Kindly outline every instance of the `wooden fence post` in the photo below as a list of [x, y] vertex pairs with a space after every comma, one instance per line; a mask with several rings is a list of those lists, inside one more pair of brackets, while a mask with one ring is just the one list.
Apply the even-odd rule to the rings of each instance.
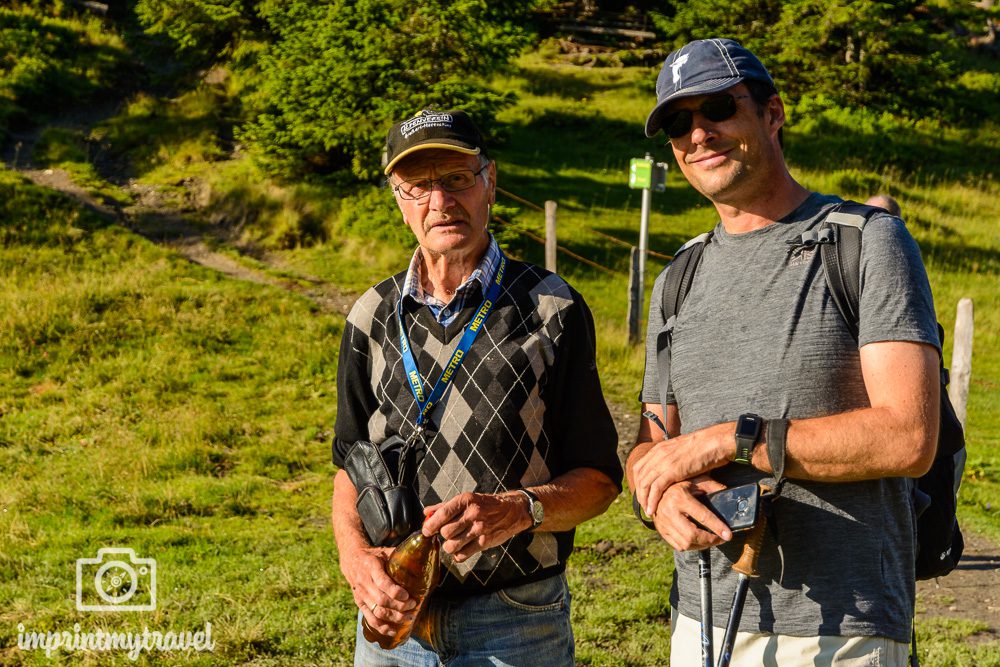
[[642, 302], [640, 287], [642, 283], [640, 269], [641, 265], [640, 258], [640, 250], [632, 245], [630, 256], [630, 265], [628, 291], [629, 295], [628, 318], [629, 344], [636, 344], [639, 339], [639, 324], [641, 317], [640, 311]]
[[556, 233], [556, 216], [557, 202], [548, 199], [545, 203], [545, 266], [546, 270], [556, 273], [557, 238]]
[[967, 405], [971, 375], [971, 365], [973, 338], [973, 301], [968, 298], [963, 298], [958, 302], [952, 354], [951, 367], [951, 380], [949, 388], [949, 395], [957, 416], [964, 428], [966, 424]]

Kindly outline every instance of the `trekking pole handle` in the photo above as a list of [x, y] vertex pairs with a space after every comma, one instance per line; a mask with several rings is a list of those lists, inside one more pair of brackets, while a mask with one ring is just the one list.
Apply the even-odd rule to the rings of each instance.
[[[737, 562], [733, 564], [732, 569], [741, 574], [754, 578], [759, 577], [758, 565], [766, 530], [767, 519], [766, 512], [761, 512], [755, 525], [750, 529], [743, 547], [742, 553]], [[763, 493], [769, 491], [769, 487], [761, 485], [759, 490]]]
[[759, 558], [765, 533], [766, 517], [761, 516], [753, 527], [749, 532], [743, 547], [742, 553], [738, 561], [732, 565], [732, 569], [741, 574], [754, 578], [759, 576], [758, 566]]

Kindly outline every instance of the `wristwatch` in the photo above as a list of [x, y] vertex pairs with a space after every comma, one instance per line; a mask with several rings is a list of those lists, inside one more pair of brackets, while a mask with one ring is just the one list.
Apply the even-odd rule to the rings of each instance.
[[526, 489], [518, 489], [518, 491], [526, 496], [528, 500], [528, 506], [529, 514], [532, 520], [532, 525], [529, 530], [534, 530], [541, 524], [544, 519], [544, 509], [542, 504], [536, 494]]
[[735, 433], [736, 453], [734, 462], [746, 465], [751, 465], [751, 457], [754, 447], [758, 444], [762, 430], [763, 420], [759, 415], [747, 413], [740, 416], [737, 421]]

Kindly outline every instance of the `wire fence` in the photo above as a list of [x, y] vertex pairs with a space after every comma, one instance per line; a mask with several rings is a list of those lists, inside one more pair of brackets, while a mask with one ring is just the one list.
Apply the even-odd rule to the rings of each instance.
[[[556, 245], [557, 250], [570, 257], [587, 265], [614, 275], [628, 275], [625, 272], [604, 266], [580, 255], [562, 246]], [[493, 218], [504, 225], [506, 229], [509, 229], [533, 240], [544, 246], [545, 244], [545, 239], [534, 233], [526, 229], [519, 227], [495, 214], [494, 213]]]
[[[556, 245], [557, 251], [587, 265], [613, 275], [621, 275], [628, 276], [627, 272], [605, 266], [578, 254], [561, 245]], [[544, 246], [546, 240], [534, 232], [519, 226], [493, 213], [493, 219], [503, 224], [505, 228], [528, 238]], [[498, 193], [535, 211], [544, 213], [545, 208], [503, 188], [496, 187]], [[585, 228], [590, 232], [617, 245], [631, 250], [634, 245], [607, 233], [591, 228]], [[647, 254], [667, 261], [672, 260], [673, 256], [647, 249]]]

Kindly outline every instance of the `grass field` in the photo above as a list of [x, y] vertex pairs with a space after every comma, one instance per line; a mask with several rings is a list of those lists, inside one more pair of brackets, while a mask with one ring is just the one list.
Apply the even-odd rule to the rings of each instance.
[[[196, 631], [211, 622], [215, 652], [144, 655], [138, 664], [347, 665], [353, 643], [354, 606], [339, 571], [328, 518], [332, 473], [328, 442], [335, 417], [337, 348], [342, 320], [285, 291], [222, 279], [5, 172], [0, 174], [0, 469], [6, 473], [0, 489], [0, 664], [127, 664], [124, 655], [24, 652], [15, 648], [20, 632], [108, 630]], [[497, 148], [500, 186], [533, 202], [558, 200], [560, 244], [613, 270], [607, 274], [560, 255], [560, 270], [584, 294], [597, 316], [602, 377], [610, 400], [633, 409], [642, 369], [642, 352], [625, 341], [627, 251], [594, 231], [636, 243], [640, 194], [625, 187], [626, 162], [647, 152], [667, 161], [667, 150], [640, 137], [652, 76], [648, 70], [591, 70], [552, 67], [531, 56], [499, 84], [519, 92], [522, 102], [506, 113], [507, 137]], [[824, 137], [793, 127], [787, 136], [793, 171], [809, 187], [860, 198], [885, 189], [899, 198], [927, 260], [940, 318], [950, 333], [958, 298], [975, 299], [977, 323], [969, 413], [969, 462], [961, 509], [962, 522], [1000, 543], [1000, 295], [1000, 248], [995, 231], [999, 187], [985, 168], [903, 171], [887, 166], [868, 167], [851, 158], [823, 168]], [[579, 662], [590, 665], [663, 665], [668, 657], [669, 550], [635, 521], [622, 497], [606, 515], [580, 527], [570, 571]], [[246, 164], [214, 164], [196, 147], [184, 153], [192, 169], [230, 175], [225, 193], [241, 192], [293, 229], [304, 219], [325, 224], [327, 242], [279, 251], [286, 266], [357, 291], [403, 265], [410, 250], [386, 224], [387, 193], [371, 189], [335, 207], [322, 189], [262, 187]], [[155, 613], [77, 612], [75, 562], [109, 546], [128, 546], [157, 561], [158, 603]], [[655, 195], [650, 246], [664, 254], [714, 223], [714, 212], [672, 171], [666, 192]], [[1000, 665], [1000, 644], [965, 641], [983, 630], [978, 624], [921, 617], [918, 626], [925, 666]], [[167, 145], [136, 177], [175, 182], [180, 169]], [[542, 216], [515, 201], [501, 200], [501, 214], [519, 229], [542, 230]], [[501, 230], [513, 254], [541, 262], [541, 247], [511, 229]], [[842, 126], [837, 135], [863, 144], [865, 137]], [[995, 152], [998, 137], [986, 134], [980, 142]], [[281, 226], [270, 226], [265, 237], [282, 238]], [[647, 286], [662, 265], [651, 260]]]

